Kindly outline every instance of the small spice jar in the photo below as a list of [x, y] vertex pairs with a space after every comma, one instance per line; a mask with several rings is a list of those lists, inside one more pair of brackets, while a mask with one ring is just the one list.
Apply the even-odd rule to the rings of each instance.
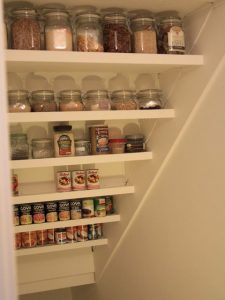
[[9, 107], [8, 105], [9, 112], [29, 112], [31, 111], [31, 107], [29, 101], [28, 95], [28, 91], [26, 90], [9, 90], [8, 93], [8, 97]]
[[40, 50], [41, 44], [41, 40], [40, 29], [39, 24], [37, 20], [37, 15], [35, 10], [30, 8], [26, 8], [22, 9], [17, 9], [12, 12], [13, 18], [13, 20], [11, 26], [11, 44], [13, 49], [28, 50]]
[[111, 108], [111, 104], [110, 100], [108, 96], [108, 92], [105, 90], [90, 90], [86, 92], [84, 103], [86, 111], [87, 110], [95, 111], [100, 110], [110, 110]]
[[62, 111], [80, 111], [84, 110], [84, 106], [81, 99], [81, 91], [79, 90], [64, 90], [60, 92], [59, 106], [59, 110]]
[[69, 16], [67, 12], [63, 11], [53, 11], [46, 13], [45, 39], [46, 45], [46, 50], [71, 51], [72, 51], [73, 38], [72, 35], [72, 29], [69, 22]]
[[129, 90], [120, 90], [112, 92], [111, 98], [112, 100], [112, 109], [117, 110], [135, 110], [138, 108], [137, 105], [136, 101], [135, 101], [133, 96], [133, 92]]
[[54, 92], [51, 90], [36, 90], [38, 91], [33, 91], [31, 97], [31, 103], [32, 111], [35, 112], [44, 112], [57, 111], [57, 107], [56, 103], [54, 99]]
[[101, 19], [100, 15], [96, 13], [90, 12], [92, 13], [83, 13], [79, 15], [76, 16], [77, 20], [76, 25], [76, 47], [77, 51], [90, 52], [103, 52], [103, 36], [101, 22], [100, 24]]
[[118, 13], [110, 13], [112, 14], [105, 15], [104, 20], [103, 32], [104, 50], [106, 52], [116, 52], [127, 53], [131, 52], [131, 33], [128, 26], [128, 22], [127, 18], [124, 14]]
[[86, 140], [75, 140], [75, 155], [78, 156], [82, 156], [89, 155], [90, 153], [90, 141]]
[[163, 107], [162, 92], [161, 90], [157, 89], [146, 89], [144, 90], [140, 90], [137, 94], [137, 101], [139, 105], [139, 109], [159, 109]]
[[128, 135], [125, 137], [127, 141], [126, 142], [125, 147], [125, 151], [126, 153], [141, 152], [145, 151], [145, 149], [144, 136], [141, 134], [137, 134], [135, 135]]
[[28, 159], [29, 155], [29, 146], [27, 140], [27, 136], [28, 135], [19, 133], [20, 134], [11, 134], [10, 138], [11, 142], [11, 159], [14, 160], [19, 160]]
[[72, 126], [68, 125], [60, 125], [58, 126], [54, 126], [54, 147], [55, 157], [74, 156], [75, 154], [74, 140], [74, 136], [72, 132]]
[[136, 17], [131, 20], [131, 26], [133, 34], [133, 52], [138, 53], [150, 53], [154, 54], [157, 53], [157, 41], [156, 36], [155, 21], [153, 18], [149, 17]]
[[35, 159], [48, 158], [53, 157], [53, 144], [52, 139], [44, 138], [42, 139], [32, 139], [32, 157]]
[[125, 152], [125, 147], [126, 139], [118, 138], [120, 139], [111, 139], [109, 140], [109, 144], [110, 152], [113, 154], [120, 154]]

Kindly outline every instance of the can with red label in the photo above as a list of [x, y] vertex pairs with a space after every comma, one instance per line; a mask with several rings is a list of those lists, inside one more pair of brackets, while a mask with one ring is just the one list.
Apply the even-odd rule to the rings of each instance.
[[80, 242], [87, 241], [88, 239], [88, 226], [86, 225], [80, 225], [82, 226], [78, 226], [76, 227], [76, 231], [77, 241]]
[[88, 169], [90, 170], [86, 170], [87, 189], [99, 189], [100, 187], [99, 174], [99, 170], [97, 169]]
[[16, 233], [15, 236], [15, 249], [20, 249], [22, 245], [21, 233]]
[[66, 229], [67, 241], [71, 243], [71, 242], [75, 242], [78, 241], [74, 238], [76, 238], [75, 231], [76, 233], [76, 227], [67, 227]]
[[62, 192], [71, 191], [71, 172], [67, 171], [60, 171], [56, 173], [56, 187], [58, 192]]
[[48, 244], [55, 244], [55, 229], [48, 229], [47, 232], [47, 236]]
[[48, 234], [47, 230], [38, 230], [37, 232], [36, 230], [37, 236], [37, 245], [39, 245], [43, 246], [47, 244], [48, 242]]
[[58, 204], [58, 216], [60, 221], [65, 221], [70, 220], [70, 206], [69, 201], [65, 200], [61, 201], [59, 201]]
[[73, 171], [72, 172], [72, 190], [84, 190], [86, 189], [85, 172], [84, 170], [75, 170]]
[[22, 232], [21, 236], [22, 238], [22, 247], [25, 248], [29, 248], [36, 247], [37, 245], [37, 236], [36, 231], [32, 231], [30, 232]]
[[67, 238], [66, 229], [64, 228], [59, 228], [55, 230], [55, 243], [58, 244], [65, 244], [67, 242]]
[[45, 208], [43, 203], [34, 203], [33, 206], [33, 220], [34, 224], [38, 224], [46, 222], [45, 221]]

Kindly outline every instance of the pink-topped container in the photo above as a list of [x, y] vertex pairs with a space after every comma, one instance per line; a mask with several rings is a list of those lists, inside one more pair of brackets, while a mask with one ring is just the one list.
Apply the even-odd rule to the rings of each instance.
[[125, 152], [125, 147], [126, 139], [120, 138], [116, 139], [111, 139], [109, 140], [109, 144], [110, 152], [113, 154], [120, 154]]

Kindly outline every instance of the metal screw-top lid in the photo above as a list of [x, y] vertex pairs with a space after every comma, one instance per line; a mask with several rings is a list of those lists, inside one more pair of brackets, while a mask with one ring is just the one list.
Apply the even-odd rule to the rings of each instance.
[[56, 131], [62, 131], [60, 132], [65, 131], [71, 131], [72, 130], [72, 126], [70, 125], [56, 125], [58, 126], [53, 126], [55, 132]]

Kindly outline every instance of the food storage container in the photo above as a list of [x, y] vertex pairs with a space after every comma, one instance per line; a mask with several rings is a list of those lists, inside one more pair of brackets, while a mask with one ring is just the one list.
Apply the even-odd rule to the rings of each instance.
[[11, 145], [11, 159], [13, 160], [17, 160], [28, 159], [29, 157], [29, 146], [27, 140], [27, 135], [22, 133], [17, 133], [19, 134], [12, 134], [10, 135]]
[[118, 90], [113, 92], [112, 92], [111, 96], [112, 104], [112, 109], [117, 110], [135, 110], [138, 108], [137, 105], [136, 101], [134, 100], [133, 93], [131, 90]]
[[73, 156], [75, 155], [74, 136], [72, 130], [72, 126], [68, 125], [61, 125], [57, 126], [54, 126], [54, 143], [55, 157]]
[[32, 139], [32, 157], [35, 159], [45, 158], [49, 158], [54, 156], [53, 153], [54, 155], [53, 147], [53, 143], [52, 139], [44, 138], [42, 139]]
[[90, 141], [86, 140], [75, 140], [75, 155], [78, 156], [82, 156], [89, 155], [90, 153], [90, 148], [91, 146]]
[[33, 91], [31, 95], [31, 103], [32, 111], [35, 112], [44, 112], [57, 111], [57, 107], [56, 103], [54, 99], [54, 92], [51, 90], [36, 90], [38, 91]]
[[111, 104], [110, 100], [108, 96], [108, 92], [105, 90], [90, 90], [86, 93], [84, 102], [85, 106], [85, 109], [90, 111], [103, 110], [110, 110], [111, 108]]
[[59, 106], [59, 110], [62, 111], [80, 111], [84, 110], [84, 106], [81, 99], [81, 91], [77, 90], [64, 90], [60, 92]]
[[140, 90], [137, 94], [136, 98], [139, 106], [139, 109], [159, 109], [163, 107], [162, 90], [158, 89], [147, 89], [143, 90]]
[[29, 112], [31, 111], [31, 107], [29, 101], [29, 95], [27, 90], [9, 90], [8, 93], [8, 100], [9, 104], [8, 106], [9, 112]]
[[123, 138], [119, 139], [111, 139], [109, 140], [109, 144], [110, 152], [113, 154], [117, 154], [124, 153], [125, 151], [125, 147], [126, 139], [122, 139]]
[[144, 135], [140, 134], [135, 134], [137, 135], [129, 135], [125, 136], [126, 140], [127, 140], [125, 146], [125, 152], [130, 153], [137, 152], [141, 152], [145, 151]]
[[93, 155], [100, 154], [108, 154], [109, 152], [109, 144], [108, 146], [109, 140], [109, 133], [108, 126], [106, 125], [93, 125], [89, 127], [89, 132], [91, 143], [91, 154], [95, 154]]

